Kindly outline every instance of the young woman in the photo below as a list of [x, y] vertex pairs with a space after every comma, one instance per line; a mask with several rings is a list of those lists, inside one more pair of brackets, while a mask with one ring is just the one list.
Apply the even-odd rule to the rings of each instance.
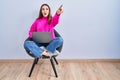
[[[57, 55], [59, 52], [55, 49], [62, 45], [63, 41], [64, 40], [60, 37], [55, 37], [54, 31], [54, 27], [58, 24], [60, 16], [63, 12], [63, 9], [62, 4], [56, 12], [54, 16], [52, 18], [51, 11], [51, 10], [48, 4], [43, 4], [40, 8], [39, 15], [37, 19], [35, 20], [30, 28], [29, 32], [29, 36], [32, 40], [32, 32], [51, 32], [51, 36], [52, 40], [49, 44], [46, 45], [42, 43], [39, 43], [39, 44], [33, 41], [27, 41], [24, 43], [24, 47], [29, 50], [37, 57], [42, 56], [40, 55], [46, 56]], [[46, 48], [41, 48], [40, 46], [44, 46]]]

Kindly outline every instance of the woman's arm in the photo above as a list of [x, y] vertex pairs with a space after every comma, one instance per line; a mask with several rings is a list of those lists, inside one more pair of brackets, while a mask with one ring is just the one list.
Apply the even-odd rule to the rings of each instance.
[[62, 4], [57, 11], [56, 12], [56, 13], [52, 19], [52, 22], [51, 22], [53, 25], [53, 27], [57, 25], [58, 24], [60, 15], [64, 12], [63, 11]]
[[36, 27], [37, 20], [35, 20], [33, 24], [31, 26], [29, 32], [29, 37], [32, 38], [32, 32], [36, 32], [37, 30], [37, 25]]

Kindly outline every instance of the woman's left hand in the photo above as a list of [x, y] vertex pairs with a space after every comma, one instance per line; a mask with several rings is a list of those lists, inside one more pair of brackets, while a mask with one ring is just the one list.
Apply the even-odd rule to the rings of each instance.
[[57, 11], [58, 16], [59, 15], [63, 13], [63, 5], [61, 5]]

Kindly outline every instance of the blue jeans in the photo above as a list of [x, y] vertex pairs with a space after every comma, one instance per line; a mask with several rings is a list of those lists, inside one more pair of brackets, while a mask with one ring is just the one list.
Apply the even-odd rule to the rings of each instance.
[[24, 46], [26, 50], [27, 48], [27, 50], [32, 52], [35, 57], [38, 57], [45, 51], [39, 47], [42, 46], [46, 47], [47, 51], [53, 54], [55, 53], [56, 49], [57, 48], [63, 44], [63, 39], [61, 37], [57, 37], [54, 39], [49, 43], [44, 44], [42, 43], [38, 43], [40, 44], [33, 42], [35, 41], [25, 41]]

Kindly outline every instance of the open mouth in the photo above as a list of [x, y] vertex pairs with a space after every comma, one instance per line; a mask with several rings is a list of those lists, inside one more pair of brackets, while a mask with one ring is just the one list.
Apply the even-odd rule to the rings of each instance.
[[44, 13], [43, 16], [45, 16], [45, 17], [49, 15], [46, 13]]
[[47, 13], [44, 13], [44, 15], [47, 15]]
[[45, 17], [47, 14], [48, 13], [44, 13]]

